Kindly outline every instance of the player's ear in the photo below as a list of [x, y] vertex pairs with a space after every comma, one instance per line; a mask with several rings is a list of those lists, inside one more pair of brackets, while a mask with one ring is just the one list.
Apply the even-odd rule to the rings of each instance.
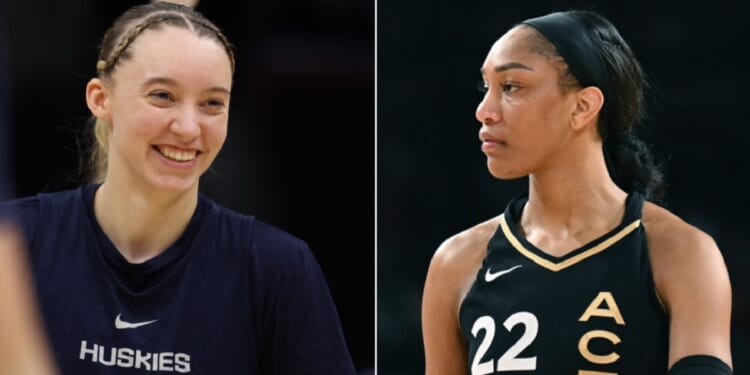
[[604, 103], [604, 97], [602, 92], [598, 87], [590, 86], [580, 90], [576, 95], [576, 101], [570, 124], [573, 129], [580, 130], [592, 123], [596, 126], [596, 120]]
[[86, 99], [87, 105], [93, 115], [98, 118], [105, 121], [110, 122], [110, 100], [111, 94], [109, 88], [101, 78], [92, 78], [88, 83], [86, 87]]

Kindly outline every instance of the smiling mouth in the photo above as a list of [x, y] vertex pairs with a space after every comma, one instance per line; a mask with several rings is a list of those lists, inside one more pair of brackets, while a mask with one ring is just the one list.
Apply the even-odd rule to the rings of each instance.
[[199, 152], [196, 150], [182, 150], [175, 148], [167, 146], [153, 146], [153, 148], [163, 156], [168, 159], [179, 162], [186, 162], [194, 160]]

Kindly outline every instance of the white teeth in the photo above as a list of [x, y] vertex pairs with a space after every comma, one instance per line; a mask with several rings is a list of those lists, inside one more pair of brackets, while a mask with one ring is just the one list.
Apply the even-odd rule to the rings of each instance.
[[194, 159], [196, 155], [196, 151], [194, 150], [189, 151], [185, 151], [165, 146], [159, 146], [159, 152], [166, 157], [173, 160], [178, 161], [189, 161]]

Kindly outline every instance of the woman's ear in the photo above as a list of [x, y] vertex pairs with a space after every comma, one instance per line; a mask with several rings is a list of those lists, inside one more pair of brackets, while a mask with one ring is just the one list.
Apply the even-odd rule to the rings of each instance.
[[575, 109], [572, 116], [571, 125], [572, 129], [579, 130], [585, 128], [588, 124], [593, 123], [596, 128], [596, 120], [604, 103], [604, 97], [602, 92], [598, 87], [590, 86], [580, 90], [577, 94], [577, 100]]
[[109, 89], [103, 81], [99, 78], [92, 78], [88, 83], [86, 87], [86, 99], [87, 105], [93, 115], [98, 118], [107, 122], [111, 122], [110, 107], [109, 105], [110, 93]]

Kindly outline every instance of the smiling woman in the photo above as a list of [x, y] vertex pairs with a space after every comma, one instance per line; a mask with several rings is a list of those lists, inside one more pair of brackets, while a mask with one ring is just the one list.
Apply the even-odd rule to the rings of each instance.
[[162, 2], [134, 6], [121, 15], [103, 37], [96, 76], [88, 82], [85, 93], [96, 141], [92, 154], [91, 182], [70, 190], [35, 195], [0, 203], [0, 212], [18, 224], [29, 247], [30, 260], [38, 291], [40, 308], [53, 352], [63, 374], [116, 374], [126, 368], [150, 371], [220, 374], [251, 373], [278, 374], [355, 374], [333, 299], [317, 261], [305, 241], [270, 224], [219, 205], [199, 191], [199, 181], [220, 152], [226, 139], [234, 64], [234, 48], [217, 26], [190, 7]]
[[[91, 80], [87, 86], [86, 94], [89, 107], [96, 119], [96, 126], [100, 141], [98, 157], [107, 157], [107, 165], [102, 161], [95, 164], [108, 169], [95, 171], [97, 176], [115, 186], [149, 186], [155, 188], [180, 190], [197, 188], [198, 179], [214, 161], [226, 138], [233, 63], [231, 49], [224, 38], [210, 37], [217, 34], [212, 30], [203, 29], [207, 36], [203, 36], [192, 30], [180, 27], [164, 27], [170, 23], [180, 22], [182, 18], [166, 15], [162, 15], [152, 20], [147, 32], [139, 31], [143, 35], [130, 35], [123, 37], [111, 53], [105, 48], [115, 43], [105, 40], [98, 68], [101, 76]], [[131, 55], [139, 58], [130, 59]]]

